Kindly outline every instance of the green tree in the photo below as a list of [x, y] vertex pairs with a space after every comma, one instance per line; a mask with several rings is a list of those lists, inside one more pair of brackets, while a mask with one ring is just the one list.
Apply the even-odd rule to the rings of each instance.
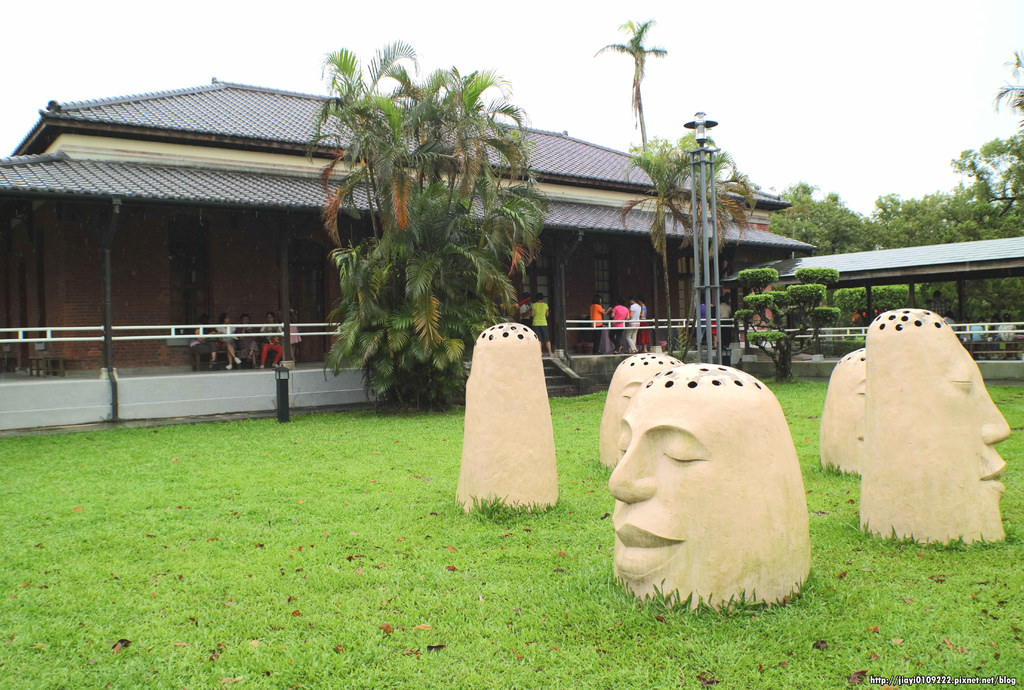
[[782, 198], [792, 205], [784, 211], [772, 215], [772, 232], [811, 244], [817, 248], [817, 254], [824, 255], [871, 250], [875, 248], [874, 228], [870, 220], [846, 207], [838, 194], [830, 193], [820, 200], [814, 197], [818, 189], [805, 182], [801, 182], [783, 191]]
[[641, 23], [636, 23], [629, 21], [619, 27], [619, 31], [626, 35], [628, 39], [626, 43], [606, 45], [596, 53], [595, 57], [605, 52], [611, 52], [628, 55], [634, 60], [634, 73], [632, 85], [632, 106], [641, 130], [642, 148], [645, 152], [648, 146], [641, 91], [641, 85], [645, 75], [645, 67], [648, 56], [657, 57], [663, 57], [668, 54], [664, 48], [649, 48], [644, 45], [648, 31], [656, 24], [654, 19]]
[[792, 359], [795, 348], [805, 349], [811, 345], [818, 347], [818, 330], [834, 322], [840, 317], [840, 309], [825, 306], [827, 286], [839, 281], [839, 273], [835, 269], [821, 268], [805, 268], [796, 270], [796, 278], [801, 282], [781, 290], [771, 290], [772, 283], [778, 280], [778, 271], [770, 268], [740, 270], [738, 277], [740, 284], [752, 292], [743, 298], [747, 308], [735, 311], [734, 317], [743, 323], [748, 343], [756, 344], [775, 364], [775, 377], [778, 382], [792, 379]]
[[332, 145], [337, 153], [324, 172], [325, 183], [334, 185], [324, 211], [325, 228], [337, 242], [337, 214], [344, 209], [357, 214], [362, 194], [369, 202], [374, 236], [331, 252], [338, 270], [342, 299], [329, 317], [337, 326], [337, 339], [326, 359], [328, 368], [362, 367], [367, 388], [383, 403], [429, 408], [446, 407], [464, 383], [463, 355], [467, 341], [500, 318], [500, 305], [516, 304], [510, 275], [524, 268], [536, 251], [545, 209], [527, 172], [527, 150], [521, 131], [524, 115], [507, 100], [507, 84], [492, 72], [460, 73], [456, 68], [434, 72], [420, 82], [411, 77], [401, 61], [414, 62], [415, 54], [410, 47], [396, 44], [381, 50], [365, 71], [349, 50], [330, 55], [325, 64], [331, 95], [320, 114], [313, 145]]

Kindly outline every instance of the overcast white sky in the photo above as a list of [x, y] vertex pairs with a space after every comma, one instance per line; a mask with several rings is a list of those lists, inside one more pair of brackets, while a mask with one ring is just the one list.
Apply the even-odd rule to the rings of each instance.
[[616, 28], [627, 20], [657, 19], [647, 44], [669, 50], [667, 58], [649, 61], [643, 92], [649, 135], [675, 140], [698, 109], [720, 122], [715, 139], [762, 188], [778, 191], [801, 180], [840, 195], [852, 209], [869, 215], [878, 196], [894, 192], [906, 198], [952, 189], [958, 181], [948, 164], [964, 150], [1016, 133], [1018, 117], [993, 108], [994, 93], [1012, 77], [1005, 65], [1024, 44], [1024, 3], [1020, 0], [888, 0], [781, 2], [735, 0], [731, 2], [487, 2], [402, 0], [387, 2], [231, 2], [215, 0], [162, 3], [51, 0], [46, 3], [9, 2], [0, 9], [0, 69], [4, 107], [0, 108], [0, 155], [11, 154], [49, 100], [68, 102], [195, 86], [217, 79], [309, 93], [324, 93], [321, 69], [324, 54], [346, 46], [367, 59], [385, 43], [404, 39], [418, 50], [422, 71], [454, 65], [464, 72], [492, 67], [512, 82], [513, 100], [527, 111], [532, 127], [557, 131], [623, 151], [641, 139], [630, 108], [631, 59], [616, 55], [593, 56], [604, 45], [625, 40]]

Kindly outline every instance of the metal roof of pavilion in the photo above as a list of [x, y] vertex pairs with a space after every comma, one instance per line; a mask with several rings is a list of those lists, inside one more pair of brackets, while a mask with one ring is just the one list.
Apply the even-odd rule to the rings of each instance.
[[[892, 284], [914, 282], [936, 282], [963, 279], [980, 279], [1024, 275], [1024, 237], [1008, 238], [921, 246], [789, 259], [763, 265], [777, 269], [780, 283], [796, 283], [795, 273], [799, 268], [824, 267], [837, 269], [840, 275], [838, 287]], [[734, 274], [722, 281], [733, 285], [738, 281]]]

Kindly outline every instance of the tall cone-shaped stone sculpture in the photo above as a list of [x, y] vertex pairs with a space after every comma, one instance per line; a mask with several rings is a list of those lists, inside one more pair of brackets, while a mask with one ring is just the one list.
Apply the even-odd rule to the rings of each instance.
[[466, 392], [465, 428], [461, 466], [456, 498], [468, 513], [479, 502], [499, 501], [510, 507], [527, 509], [548, 507], [556, 503], [558, 496], [557, 471], [552, 422], [545, 381], [540, 342], [532, 330], [522, 325], [506, 323], [487, 328], [476, 341]]
[[820, 425], [820, 459], [822, 467], [838, 469], [843, 472], [859, 474], [865, 449], [864, 436], [866, 379], [866, 350], [861, 348], [842, 357], [832, 371], [822, 413]]
[[633, 395], [644, 383], [660, 371], [682, 364], [678, 359], [667, 355], [650, 353], [634, 355], [624, 360], [618, 365], [609, 386], [602, 417], [599, 435], [599, 458], [601, 463], [610, 469], [614, 469], [624, 449], [619, 447], [621, 432], [622, 418]]
[[866, 452], [861, 470], [860, 526], [882, 537], [911, 538], [917, 541], [944, 543], [962, 538], [963, 542], [1000, 540], [1005, 537], [999, 506], [1005, 487], [998, 480], [1006, 464], [992, 446], [1010, 436], [1009, 426], [989, 396], [977, 365], [939, 314], [917, 309], [903, 309], [881, 313], [869, 326], [867, 336]]

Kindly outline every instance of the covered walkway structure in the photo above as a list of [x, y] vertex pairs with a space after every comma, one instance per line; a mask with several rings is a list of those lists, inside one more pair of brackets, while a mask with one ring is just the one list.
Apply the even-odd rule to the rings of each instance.
[[[779, 271], [778, 285], [796, 284], [796, 271], [801, 268], [833, 268], [839, 272], [839, 281], [834, 288], [866, 287], [868, 312], [872, 311], [871, 288], [877, 285], [909, 285], [909, 307], [916, 307], [916, 285], [922, 283], [955, 282], [957, 287], [956, 320], [965, 321], [965, 282], [1008, 277], [1024, 277], [1024, 237], [1009, 238], [911, 247], [831, 255], [794, 258], [764, 264], [758, 267], [770, 267]], [[723, 280], [724, 287], [737, 287], [739, 283], [735, 274]]]

